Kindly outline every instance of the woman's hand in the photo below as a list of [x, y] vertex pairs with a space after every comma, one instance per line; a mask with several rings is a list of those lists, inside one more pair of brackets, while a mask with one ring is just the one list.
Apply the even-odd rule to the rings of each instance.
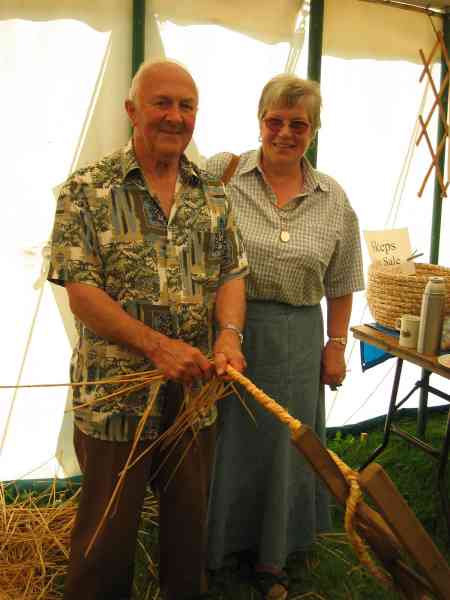
[[345, 378], [346, 374], [346, 365], [344, 356], [345, 350], [345, 346], [330, 340], [325, 346], [322, 354], [321, 375], [321, 379], [322, 383], [332, 386], [336, 386], [341, 384]]

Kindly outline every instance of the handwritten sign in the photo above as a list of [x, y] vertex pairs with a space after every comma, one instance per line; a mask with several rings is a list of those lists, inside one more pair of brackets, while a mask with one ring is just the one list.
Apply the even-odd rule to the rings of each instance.
[[371, 260], [373, 264], [380, 268], [384, 268], [396, 273], [411, 274], [415, 274], [415, 266], [413, 261], [406, 261], [411, 254], [411, 249], [408, 228], [402, 228], [400, 229], [394, 229], [375, 231], [364, 231], [364, 235]]

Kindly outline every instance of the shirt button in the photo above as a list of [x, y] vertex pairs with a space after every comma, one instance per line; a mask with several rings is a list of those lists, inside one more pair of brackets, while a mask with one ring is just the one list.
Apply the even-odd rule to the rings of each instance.
[[280, 240], [285, 243], [289, 241], [290, 239], [290, 235], [288, 231], [284, 230], [280, 232]]

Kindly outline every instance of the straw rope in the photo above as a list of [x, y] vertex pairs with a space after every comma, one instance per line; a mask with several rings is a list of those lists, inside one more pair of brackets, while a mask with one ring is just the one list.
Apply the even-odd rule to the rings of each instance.
[[[120, 477], [109, 503], [86, 552], [88, 554], [105, 523], [108, 516], [114, 509], [115, 504], [119, 498], [125, 475], [146, 453], [150, 452], [158, 445], [165, 447], [176, 442], [187, 429], [192, 429], [195, 438], [199, 418], [220, 399], [231, 393], [232, 383], [216, 377], [207, 383], [195, 394], [189, 388], [185, 388], [185, 406], [171, 427], [152, 444], [138, 456], [134, 456], [140, 434], [149, 415], [159, 387], [164, 380], [162, 372], [157, 370], [122, 375], [103, 381], [100, 383], [120, 384], [122, 388], [97, 400], [72, 408], [76, 410], [90, 404], [99, 404], [134, 390], [143, 388], [151, 384], [157, 384], [151, 395], [151, 400], [137, 428], [130, 455]], [[358, 558], [371, 574], [385, 586], [392, 586], [391, 578], [374, 563], [362, 538], [357, 534], [355, 522], [359, 505], [362, 501], [363, 497], [358, 480], [358, 473], [351, 469], [334, 452], [327, 450], [349, 485], [349, 495], [347, 499], [344, 524], [346, 532]], [[267, 410], [273, 414], [277, 419], [288, 426], [293, 438], [302, 425], [300, 421], [294, 418], [281, 406], [234, 368], [228, 365], [227, 374], [232, 381], [240, 384]], [[51, 384], [49, 385], [70, 386], [92, 385], [100, 382], [91, 381], [74, 384]], [[45, 383], [36, 385], [0, 386], [0, 389], [23, 387], [44, 387]], [[236, 389], [234, 389], [247, 411], [249, 411]]]
[[[368, 550], [362, 539], [356, 531], [355, 524], [355, 519], [357, 514], [358, 504], [362, 502], [363, 498], [358, 479], [358, 473], [347, 466], [333, 451], [327, 450], [340, 470], [349, 485], [349, 494], [346, 504], [345, 520], [344, 522], [346, 531], [351, 543], [360, 562], [368, 569], [371, 574], [385, 586], [392, 587], [392, 581], [385, 571], [379, 568], [374, 562], [369, 554]], [[281, 421], [289, 426], [292, 435], [299, 430], [302, 424], [299, 420], [295, 419], [282, 407], [261, 390], [254, 385], [250, 380], [230, 366], [227, 366], [227, 374], [243, 386], [256, 400]]]

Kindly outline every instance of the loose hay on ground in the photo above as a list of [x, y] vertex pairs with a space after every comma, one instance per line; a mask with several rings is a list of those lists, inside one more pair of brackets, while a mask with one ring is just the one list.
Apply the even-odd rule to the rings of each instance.
[[0, 491], [0, 600], [7, 600], [58, 600], [62, 597], [61, 590], [61, 583], [66, 572], [69, 549], [70, 534], [76, 513], [76, 494], [68, 499], [64, 493], [55, 491], [54, 487], [39, 495], [28, 493], [19, 495], [7, 502], [5, 488], [2, 484]]
[[[79, 492], [67, 498], [67, 492], [56, 492], [54, 486], [41, 494], [31, 493], [22, 493], [13, 498], [7, 492], [4, 485], [0, 483], [0, 600], [61, 600], [64, 579], [66, 574], [70, 547], [70, 535], [76, 515]], [[142, 514], [143, 524], [156, 526], [158, 518], [157, 500], [150, 494], [145, 501]], [[146, 548], [146, 569], [153, 581], [157, 580], [157, 566]]]

